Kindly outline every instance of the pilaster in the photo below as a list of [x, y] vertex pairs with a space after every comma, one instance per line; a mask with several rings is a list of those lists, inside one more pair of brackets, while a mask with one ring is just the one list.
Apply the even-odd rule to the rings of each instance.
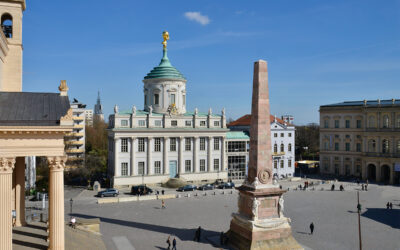
[[119, 145], [120, 138], [114, 138], [114, 176], [119, 176], [121, 172], [119, 170], [118, 161]]
[[196, 173], [200, 172], [198, 160], [198, 141], [199, 137], [197, 136], [196, 135], [193, 139], [193, 168], [195, 173]]
[[154, 169], [152, 167], [152, 149], [151, 147], [153, 139], [152, 137], [148, 137], [147, 146], [147, 171], [148, 175], [153, 175], [154, 173]]
[[168, 146], [170, 142], [170, 139], [168, 137], [164, 137], [163, 140], [163, 169], [164, 169], [163, 173], [165, 174], [169, 174], [168, 159]]
[[183, 152], [185, 145], [185, 138], [181, 136], [179, 138], [179, 150], [178, 154], [179, 174], [183, 174], [185, 172], [185, 168], [183, 158]]
[[15, 158], [0, 158], [0, 219], [0, 249], [5, 250], [12, 250], [12, 218], [11, 214], [12, 210], [12, 175], [15, 164]]
[[208, 137], [207, 157], [207, 164], [208, 172], [209, 172], [213, 171], [212, 167], [211, 156], [212, 141], [213, 141], [211, 136]]
[[[221, 167], [220, 171], [225, 171], [226, 168], [227, 170], [227, 165], [226, 158], [227, 160], [226, 153], [226, 142], [225, 137], [222, 137], [221, 140], [221, 151], [222, 149], [221, 156], [221, 164], [220, 169]], [[247, 148], [247, 145], [246, 146]], [[247, 163], [247, 160], [246, 161]]]
[[133, 176], [137, 175], [137, 168], [135, 162], [136, 162], [135, 155], [136, 151], [135, 153], [135, 147], [136, 149], [135, 145], [136, 139], [135, 137], [131, 137], [131, 160], [130, 164], [131, 166], [131, 176]]

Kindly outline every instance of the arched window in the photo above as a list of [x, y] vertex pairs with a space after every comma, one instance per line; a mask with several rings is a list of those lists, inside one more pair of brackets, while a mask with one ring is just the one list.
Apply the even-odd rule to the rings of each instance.
[[376, 144], [375, 140], [369, 140], [368, 143], [368, 152], [375, 152], [376, 146]]
[[389, 153], [389, 141], [385, 139], [382, 141], [382, 153]]
[[1, 20], [1, 25], [3, 32], [7, 39], [8, 38], [12, 38], [13, 32], [13, 23], [12, 16], [10, 14], [6, 13], [2, 15]]
[[277, 153], [277, 144], [274, 144], [274, 153]]
[[389, 128], [389, 116], [388, 115], [384, 115], [383, 118], [383, 128]]
[[375, 117], [374, 116], [370, 116], [368, 119], [368, 127], [370, 128], [374, 128], [375, 126]]
[[280, 151], [283, 152], [284, 152], [284, 146], [283, 142], [280, 146]]
[[159, 94], [154, 94], [154, 103], [155, 105], [159, 105]]
[[292, 150], [292, 144], [290, 142], [288, 145], [288, 152], [291, 152]]

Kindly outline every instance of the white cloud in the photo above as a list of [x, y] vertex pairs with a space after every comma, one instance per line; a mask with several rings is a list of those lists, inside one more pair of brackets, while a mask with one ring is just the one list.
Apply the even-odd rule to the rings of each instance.
[[199, 12], [185, 12], [184, 15], [187, 19], [197, 22], [204, 26], [210, 23], [210, 18], [209, 20], [208, 16], [203, 15]]

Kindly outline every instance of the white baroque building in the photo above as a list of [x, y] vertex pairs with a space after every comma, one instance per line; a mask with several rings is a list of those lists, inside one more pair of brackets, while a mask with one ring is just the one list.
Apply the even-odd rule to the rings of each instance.
[[227, 179], [225, 148], [225, 139], [227, 130], [224, 110], [219, 114], [214, 114], [211, 109], [206, 113], [198, 112], [197, 108], [192, 112], [186, 112], [186, 79], [177, 69], [172, 66], [167, 56], [167, 50], [164, 46], [162, 61], [144, 79], [144, 110], [138, 110], [134, 105], [130, 111], [120, 111], [117, 105], [114, 109], [114, 114], [109, 116], [109, 150], [108, 175], [113, 187], [130, 185], [160, 183], [178, 176], [188, 181], [213, 181], [217, 179]]
[[[271, 140], [273, 163], [273, 174], [279, 178], [292, 177], [295, 171], [294, 162], [295, 164], [295, 126], [276, 117], [276, 116], [270, 116], [271, 128]], [[228, 177], [232, 179], [243, 179], [247, 174], [247, 168], [249, 157], [249, 150], [251, 115], [245, 115], [240, 118], [232, 122], [227, 125], [232, 132], [227, 133], [227, 144], [228, 172]]]

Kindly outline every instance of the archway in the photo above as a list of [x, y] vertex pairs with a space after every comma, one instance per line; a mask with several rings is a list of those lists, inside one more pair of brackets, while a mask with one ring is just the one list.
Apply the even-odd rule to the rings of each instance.
[[389, 183], [390, 181], [390, 167], [387, 165], [382, 165], [381, 168], [381, 181], [385, 183]]
[[368, 167], [368, 174], [367, 179], [370, 181], [375, 181], [376, 179], [376, 166], [373, 164], [369, 164]]
[[7, 13], [4, 13], [1, 17], [1, 27], [6, 38], [12, 38], [13, 36], [12, 24], [13, 20], [11, 15]]

